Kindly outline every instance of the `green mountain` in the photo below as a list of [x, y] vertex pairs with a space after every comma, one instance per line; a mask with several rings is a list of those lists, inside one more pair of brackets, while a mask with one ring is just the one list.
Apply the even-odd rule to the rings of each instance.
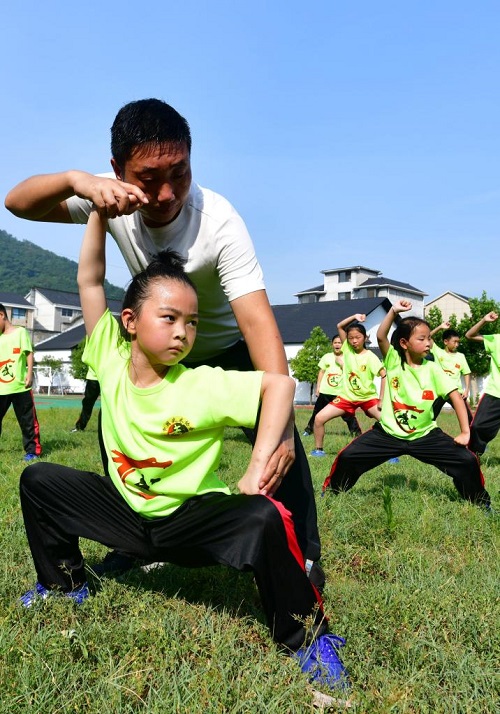
[[[30, 241], [17, 239], [8, 233], [0, 229], [0, 292], [12, 292], [24, 295], [34, 286], [44, 288], [77, 292], [77, 263], [38, 246]], [[105, 281], [105, 291], [108, 298], [119, 300], [123, 298], [124, 290]]]

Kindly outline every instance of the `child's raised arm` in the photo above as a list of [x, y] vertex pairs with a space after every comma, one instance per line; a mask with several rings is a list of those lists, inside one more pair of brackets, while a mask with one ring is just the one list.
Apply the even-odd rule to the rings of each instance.
[[390, 344], [388, 337], [389, 332], [392, 325], [397, 314], [413, 309], [410, 301], [404, 300], [400, 300], [394, 303], [380, 324], [377, 333], [377, 342], [384, 358], [389, 350]]
[[432, 339], [436, 333], [442, 330], [450, 329], [451, 325], [449, 321], [445, 321], [442, 323], [437, 327], [430, 331], [430, 336]]
[[91, 334], [95, 326], [107, 308], [104, 286], [105, 270], [105, 253], [106, 219], [100, 217], [95, 209], [90, 214], [82, 242], [80, 253], [77, 278], [84, 321], [87, 335]]
[[347, 335], [345, 328], [352, 322], [356, 321], [361, 323], [366, 320], [366, 314], [357, 313], [344, 319], [337, 324], [338, 333], [343, 343], [346, 339]]
[[482, 319], [466, 332], [465, 337], [470, 340], [474, 341], [483, 342], [483, 335], [478, 334], [480, 329], [488, 322], [495, 322], [498, 318], [498, 314], [492, 311], [485, 315]]
[[278, 447], [288, 425], [293, 418], [293, 399], [295, 391], [295, 383], [293, 379], [284, 375], [266, 372], [263, 376], [261, 391], [261, 409], [256, 440], [248, 468], [238, 484], [240, 492], [249, 495], [272, 495], [280, 484], [285, 474], [286, 463], [283, 459], [279, 461], [274, 474], [269, 480], [263, 480], [262, 476], [271, 457]]

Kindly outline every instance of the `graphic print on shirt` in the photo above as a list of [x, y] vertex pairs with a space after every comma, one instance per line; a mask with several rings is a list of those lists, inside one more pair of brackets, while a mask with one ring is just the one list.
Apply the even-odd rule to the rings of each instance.
[[15, 376], [13, 368], [15, 361], [10, 359], [0, 362], [0, 381], [4, 383], [9, 383], [15, 380]]
[[181, 435], [193, 430], [193, 426], [186, 418], [182, 417], [173, 417], [166, 421], [162, 428], [163, 433], [169, 436], [176, 436]]
[[[158, 462], [154, 456], [146, 459], [136, 460], [116, 450], [112, 450], [113, 458], [113, 462], [118, 465], [117, 471], [120, 478], [124, 485], [131, 485], [136, 487], [140, 491], [139, 495], [147, 500], [155, 498], [156, 494], [143, 493], [143, 491], [148, 491], [151, 487], [146, 481], [144, 475], [141, 470], [153, 468], [158, 469], [166, 469], [172, 465], [172, 461]], [[140, 480], [136, 483], [126, 481], [127, 477], [136, 472]], [[149, 478], [150, 484], [153, 484], [161, 480], [160, 476], [156, 478]]]

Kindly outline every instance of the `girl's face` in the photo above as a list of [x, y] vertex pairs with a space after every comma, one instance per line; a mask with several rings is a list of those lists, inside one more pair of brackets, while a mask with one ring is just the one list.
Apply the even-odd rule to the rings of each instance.
[[131, 336], [133, 349], [141, 351], [152, 365], [163, 365], [170, 366], [176, 364], [186, 357], [191, 350], [195, 340], [198, 321], [198, 303], [196, 294], [190, 286], [176, 280], [164, 278], [152, 281], [149, 295], [143, 303], [138, 316], [129, 309], [122, 311], [122, 322]]
[[347, 336], [347, 340], [350, 345], [353, 349], [357, 353], [361, 352], [364, 348], [366, 337], [361, 331], [355, 328], [349, 330]]
[[401, 338], [400, 345], [406, 350], [408, 356], [417, 361], [421, 362], [430, 352], [431, 344], [430, 328], [424, 324], [419, 324], [414, 329], [408, 339]]

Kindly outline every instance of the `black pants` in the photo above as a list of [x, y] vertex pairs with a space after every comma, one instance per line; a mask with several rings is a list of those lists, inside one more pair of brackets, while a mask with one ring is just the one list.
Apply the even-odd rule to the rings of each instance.
[[[306, 559], [317, 561], [320, 557], [320, 541], [317, 522], [316, 506], [309, 465], [300, 438], [295, 428], [294, 432], [295, 450], [295, 460], [291, 468], [274, 495], [274, 499], [281, 502], [292, 514], [299, 544]], [[184, 363], [191, 368], [206, 364], [210, 366], [219, 366], [226, 370], [230, 369], [245, 371], [250, 371], [254, 369], [245, 342], [239, 341], [225, 352], [213, 358], [199, 363], [188, 362]], [[253, 443], [253, 435], [250, 429], [244, 431]]]
[[434, 466], [451, 477], [457, 490], [463, 498], [479, 504], [488, 505], [490, 501], [489, 495], [484, 487], [484, 480], [477, 457], [467, 448], [457, 445], [451, 437], [437, 427], [423, 437], [413, 440], [399, 439], [386, 433], [379, 424], [375, 424], [372, 428], [354, 440], [339, 453], [323, 486], [324, 491], [328, 486], [335, 492], [346, 491], [353, 487], [362, 474], [394, 457], [409, 455], [423, 462]]
[[120, 548], [139, 559], [176, 563], [181, 566], [198, 567], [220, 564], [254, 572], [269, 627], [275, 640], [294, 651], [302, 645], [307, 634], [303, 622], [312, 614], [315, 623], [314, 634], [322, 634], [327, 628], [320, 597], [306, 576], [302, 557], [290, 515], [282, 505], [265, 496], [230, 495], [211, 493], [189, 499], [170, 516], [146, 520], [127, 505], [109, 478], [51, 463], [37, 463], [24, 470], [20, 483], [21, 503], [26, 531], [39, 582], [47, 588], [58, 588], [67, 591], [83, 583], [86, 579], [82, 554], [79, 548], [79, 537], [94, 540], [113, 548]]
[[16, 417], [22, 433], [23, 446], [26, 453], [33, 454], [39, 456], [42, 452], [42, 447], [40, 441], [40, 431], [33, 396], [32, 389], [26, 391], [4, 395], [0, 395], [0, 434], [1, 436], [3, 419], [12, 403], [14, 411]]
[[471, 426], [471, 438], [469, 446], [470, 450], [480, 455], [484, 453], [486, 446], [498, 433], [500, 429], [500, 399], [488, 394], [484, 394], [479, 403], [473, 420]]
[[82, 407], [81, 412], [75, 426], [76, 429], [83, 431], [86, 427], [91, 417], [93, 408], [100, 394], [100, 386], [98, 381], [93, 379], [87, 379], [85, 389], [84, 396], [82, 400]]
[[[450, 399], [445, 399], [441, 397], [437, 397], [433, 404], [433, 408], [434, 420], [436, 420], [440, 413], [445, 403], [447, 403], [452, 406], [453, 405]], [[473, 416], [467, 399], [464, 399], [463, 402], [466, 409], [469, 425], [471, 425], [473, 418]]]
[[[314, 428], [314, 420], [316, 415], [335, 398], [335, 395], [320, 393], [317, 399], [310, 419], [305, 430], [312, 433]], [[355, 415], [344, 413], [341, 417], [346, 424], [351, 435], [357, 435], [361, 433], [361, 429]]]

